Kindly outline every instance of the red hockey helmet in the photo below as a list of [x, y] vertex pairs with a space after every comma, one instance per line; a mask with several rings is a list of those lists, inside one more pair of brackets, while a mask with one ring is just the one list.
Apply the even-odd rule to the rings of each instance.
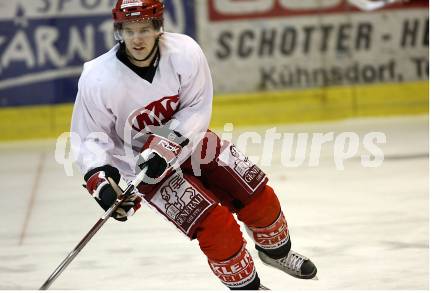
[[164, 4], [158, 0], [118, 0], [113, 10], [112, 9], [113, 19], [115, 24], [119, 24], [125, 22], [141, 20], [146, 19], [154, 19], [158, 20], [163, 21]]

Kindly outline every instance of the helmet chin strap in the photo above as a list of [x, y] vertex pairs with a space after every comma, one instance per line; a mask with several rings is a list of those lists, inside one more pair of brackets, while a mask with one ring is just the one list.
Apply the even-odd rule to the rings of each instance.
[[159, 41], [159, 37], [156, 38], [156, 39], [153, 47], [147, 56], [143, 59], [137, 59], [134, 57], [128, 54], [127, 55], [130, 59], [140, 62], [142, 62], [148, 60], [153, 54], [158, 46]]

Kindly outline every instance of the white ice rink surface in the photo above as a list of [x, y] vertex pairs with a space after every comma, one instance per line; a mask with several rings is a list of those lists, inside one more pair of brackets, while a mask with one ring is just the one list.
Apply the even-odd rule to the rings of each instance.
[[[308, 124], [277, 127], [279, 132], [332, 132], [354, 131], [362, 137], [371, 130], [386, 133], [387, 143], [381, 147], [385, 154], [385, 162], [379, 168], [364, 168], [359, 161], [362, 148], [355, 158], [345, 161], [345, 171], [337, 170], [332, 156], [333, 143], [324, 146], [318, 167], [303, 166], [286, 168], [281, 166], [279, 153], [275, 151], [272, 165], [263, 167], [280, 199], [291, 230], [294, 250], [311, 258], [317, 266], [319, 280], [299, 280], [264, 265], [258, 258], [247, 235], [248, 247], [253, 255], [262, 283], [274, 290], [324, 289], [428, 289], [428, 222], [429, 218], [428, 185], [428, 119], [425, 115], [415, 117], [351, 120], [321, 124]], [[0, 234], [0, 289], [38, 289], [52, 272], [92, 226], [103, 212], [81, 186], [83, 180], [75, 168], [74, 177], [67, 177], [62, 166], [56, 163], [54, 157], [55, 141], [41, 141], [0, 144], [0, 184], [2, 188]], [[53, 285], [52, 289], [124, 290], [129, 289], [158, 290], [226, 290], [210, 271], [205, 258], [199, 250], [197, 241], [189, 241], [172, 226], [146, 206], [126, 223], [109, 220]], [[250, 144], [248, 153], [253, 156], [260, 152], [258, 145]], [[265, 132], [260, 126], [256, 131]]]

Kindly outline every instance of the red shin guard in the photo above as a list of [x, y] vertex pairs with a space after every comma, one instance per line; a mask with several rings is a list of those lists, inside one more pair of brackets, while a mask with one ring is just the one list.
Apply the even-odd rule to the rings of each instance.
[[237, 213], [238, 219], [244, 223], [249, 227], [266, 227], [274, 223], [280, 213], [281, 209], [279, 201], [273, 190], [270, 186], [266, 185], [262, 192], [256, 194], [248, 204]]
[[253, 260], [251, 256], [245, 247], [244, 244], [240, 251], [236, 255], [231, 258], [224, 261], [219, 262], [219, 261], [208, 260], [209, 265], [214, 273], [228, 288], [233, 289], [240, 289], [244, 290], [249, 289], [254, 289], [258, 288], [259, 282], [258, 276], [256, 272]]
[[[270, 254], [279, 254], [274, 252], [275, 251], [288, 245], [290, 239], [289, 234], [287, 223], [284, 216], [282, 212], [280, 212], [279, 216], [273, 224], [267, 227], [261, 228], [251, 227], [247, 227], [252, 231], [252, 235], [256, 245], [264, 251]], [[290, 250], [290, 244], [289, 247]]]
[[245, 247], [246, 243], [243, 238], [239, 226], [228, 209], [218, 204], [210, 213], [201, 224], [197, 232], [197, 237], [201, 249], [207, 257], [209, 265], [216, 276], [227, 286], [232, 289], [256, 289], [259, 285], [259, 281], [252, 258]]
[[276, 195], [271, 187], [266, 186], [264, 190], [259, 194], [245, 207], [238, 213], [238, 218], [245, 223], [251, 234], [254, 240], [258, 250], [261, 250], [274, 257], [283, 257], [290, 249], [290, 240], [287, 222], [281, 210], [280, 204]]
[[199, 245], [204, 254], [210, 259], [218, 261], [222, 261], [231, 257], [237, 253], [242, 247], [244, 242], [242, 234], [239, 226], [232, 215], [227, 208], [217, 205], [207, 216], [200, 225], [197, 230], [197, 238], [199, 242]]

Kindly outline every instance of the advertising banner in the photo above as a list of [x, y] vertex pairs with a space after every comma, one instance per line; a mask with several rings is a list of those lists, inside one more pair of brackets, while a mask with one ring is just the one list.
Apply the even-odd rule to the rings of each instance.
[[380, 83], [390, 83], [423, 80], [428, 79], [429, 62], [428, 58], [429, 38], [428, 0], [414, 0], [408, 3], [392, 5], [385, 9], [372, 12], [359, 11], [345, 0], [256, 0], [250, 1], [228, 0], [208, 0], [199, 3], [199, 40], [204, 48], [212, 68], [216, 91], [220, 93], [294, 89], [344, 85]]
[[[113, 25], [111, 17], [111, 11], [116, 0], [10, 0], [0, 2], [0, 107], [4, 107], [28, 105], [65, 103], [74, 101], [76, 94], [78, 78], [82, 70], [82, 64], [102, 54], [116, 44], [113, 37]], [[195, 38], [195, 23], [194, 0], [165, 0], [167, 9], [165, 17], [167, 31], [182, 32]]]

